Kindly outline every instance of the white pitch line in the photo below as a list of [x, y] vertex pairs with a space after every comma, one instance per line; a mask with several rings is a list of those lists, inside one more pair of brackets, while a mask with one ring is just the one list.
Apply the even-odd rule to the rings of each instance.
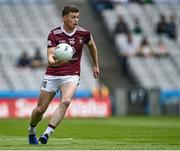
[[27, 140], [24, 138], [5, 138], [1, 139], [0, 137], [0, 141], [15, 141], [13, 140], [18, 141]]
[[57, 140], [68, 141], [72, 141], [74, 139], [72, 138], [50, 138], [53, 140]]
[[[27, 138], [18, 138], [12, 137], [14, 138], [0, 138], [0, 141], [23, 141], [29, 139]], [[51, 138], [51, 140], [58, 141], [71, 141], [74, 139], [72, 138]]]

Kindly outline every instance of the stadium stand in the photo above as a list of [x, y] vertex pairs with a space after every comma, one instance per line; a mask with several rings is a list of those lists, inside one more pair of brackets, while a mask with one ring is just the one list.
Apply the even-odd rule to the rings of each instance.
[[[0, 3], [0, 50], [0, 66], [1, 70], [0, 75], [0, 91], [23, 91], [39, 90], [40, 85], [43, 78], [43, 74], [45, 73], [45, 68], [20, 68], [16, 67], [17, 60], [20, 55], [24, 50], [32, 57], [37, 47], [41, 49], [43, 58], [46, 59], [46, 41], [48, 34], [50, 30], [60, 25], [61, 21], [57, 9], [52, 0], [1, 0]], [[83, 55], [82, 63], [83, 65], [80, 85], [78, 89], [83, 90], [90, 90], [94, 87], [98, 85], [98, 81], [92, 80], [91, 69], [90, 63], [86, 61], [86, 54]]]
[[180, 33], [177, 29], [177, 40], [170, 38], [166, 35], [158, 35], [155, 31], [156, 25], [159, 20], [159, 16], [162, 14], [168, 17], [168, 22], [170, 17], [175, 15], [175, 28], [179, 26], [180, 22], [180, 18], [179, 9], [180, 5], [179, 1], [160, 1], [154, 1], [155, 4], [149, 4], [141, 5], [137, 3], [114, 3], [114, 7], [110, 9], [102, 9], [100, 12], [103, 20], [111, 36], [114, 40], [118, 53], [122, 51], [121, 47], [125, 42], [125, 35], [114, 32], [118, 18], [121, 15], [127, 23], [131, 32], [135, 25], [134, 19], [139, 18], [139, 23], [143, 30], [143, 34], [136, 34], [132, 33], [132, 36], [138, 44], [145, 35], [147, 37], [150, 43], [151, 48], [155, 51], [157, 47], [159, 41], [162, 41], [168, 51], [168, 55], [160, 57], [155, 56], [151, 57], [141, 57], [137, 56], [128, 58], [128, 67], [129, 71], [137, 83], [139, 85], [147, 89], [160, 88], [161, 90], [178, 89], [180, 88], [179, 80], [180, 70], [180, 64], [179, 57], [180, 53], [179, 51], [180, 43], [179, 37]]

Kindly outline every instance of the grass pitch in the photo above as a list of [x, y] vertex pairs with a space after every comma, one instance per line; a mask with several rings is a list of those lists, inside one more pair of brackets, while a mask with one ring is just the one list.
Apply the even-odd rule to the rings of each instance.
[[[15, 149], [20, 150], [80, 150], [95, 150], [99, 149], [104, 150], [117, 150], [121, 149], [126, 150], [130, 149], [137, 150], [157, 150], [159, 149], [164, 150], [168, 149], [169, 150], [180, 149], [180, 121], [179, 117], [141, 117], [134, 116], [130, 117], [116, 117], [105, 119], [65, 119], [62, 124], [58, 127], [46, 145], [28, 145], [27, 134], [28, 125], [29, 119], [0, 119], [0, 150], [13, 150]], [[48, 123], [48, 119], [44, 119], [37, 128], [37, 136], [39, 136], [45, 129]]]

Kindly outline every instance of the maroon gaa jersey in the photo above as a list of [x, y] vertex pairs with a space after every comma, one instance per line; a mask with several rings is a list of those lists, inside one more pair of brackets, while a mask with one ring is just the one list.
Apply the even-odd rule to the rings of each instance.
[[86, 31], [86, 30], [79, 26], [78, 25], [72, 33], [68, 33], [63, 29], [63, 25], [60, 27], [58, 27], [52, 30], [49, 35], [48, 38], [48, 48], [55, 47], [59, 44], [62, 43], [67, 43], [73, 47], [74, 49], [74, 54], [72, 60], [68, 61], [68, 63], [58, 66], [54, 67], [50, 66], [48, 66], [45, 74], [48, 75], [56, 76], [75, 75], [80, 75], [80, 65], [82, 53], [83, 46], [89, 42], [91, 38], [90, 37], [90, 32]]

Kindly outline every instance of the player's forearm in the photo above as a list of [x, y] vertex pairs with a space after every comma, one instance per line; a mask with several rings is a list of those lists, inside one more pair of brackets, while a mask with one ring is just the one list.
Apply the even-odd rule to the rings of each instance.
[[99, 67], [98, 59], [98, 55], [96, 46], [94, 45], [93, 45], [89, 47], [90, 54], [93, 62], [93, 65]]
[[93, 76], [96, 80], [99, 76], [99, 69], [98, 56], [97, 49], [95, 45], [94, 43], [92, 46], [91, 44], [89, 48], [91, 56], [93, 63]]
[[95, 44], [92, 36], [91, 35], [91, 39], [87, 45], [89, 49], [91, 57], [93, 62], [93, 66], [100, 68], [99, 67], [98, 58], [98, 54], [96, 44]]
[[92, 52], [91, 57], [92, 55], [93, 65], [99, 67], [98, 56], [97, 52]]

